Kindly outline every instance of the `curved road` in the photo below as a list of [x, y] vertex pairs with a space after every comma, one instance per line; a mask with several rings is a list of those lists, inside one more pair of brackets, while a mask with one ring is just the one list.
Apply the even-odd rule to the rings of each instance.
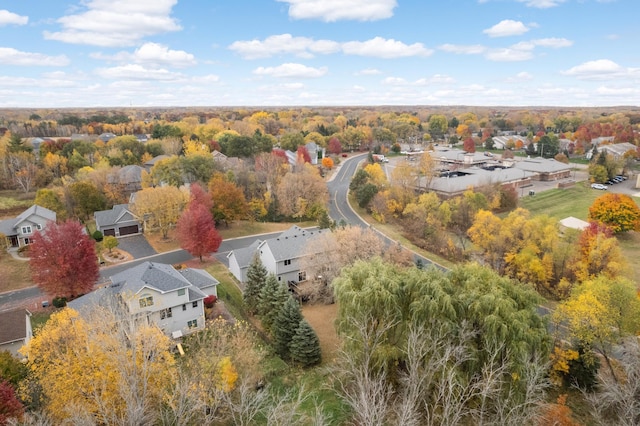
[[[367, 158], [368, 152], [351, 157], [342, 163], [332, 179], [327, 184], [330, 196], [329, 216], [337, 222], [343, 221], [349, 224], [364, 227], [370, 227], [351, 207], [348, 201], [349, 184], [357, 169], [360, 162]], [[442, 270], [449, 270], [427, 258], [412, 251], [414, 258], [414, 262], [421, 261], [425, 267], [432, 265]], [[388, 237], [381, 232], [373, 228], [383, 239], [387, 246], [400, 243]]]

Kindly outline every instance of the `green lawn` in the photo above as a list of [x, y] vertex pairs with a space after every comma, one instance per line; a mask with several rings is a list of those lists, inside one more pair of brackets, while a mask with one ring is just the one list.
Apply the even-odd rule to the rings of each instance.
[[546, 214], [559, 220], [571, 216], [584, 220], [588, 218], [588, 209], [597, 197], [603, 195], [603, 191], [597, 191], [592, 189], [585, 183], [581, 182], [570, 188], [564, 189], [554, 189], [542, 192], [538, 192], [535, 196], [529, 197], [525, 197], [520, 200], [520, 206], [530, 211], [533, 215]]

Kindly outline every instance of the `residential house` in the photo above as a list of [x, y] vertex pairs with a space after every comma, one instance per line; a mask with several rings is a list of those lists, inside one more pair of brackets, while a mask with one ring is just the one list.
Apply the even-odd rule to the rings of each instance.
[[138, 142], [145, 143], [149, 140], [149, 137], [145, 134], [136, 134], [134, 135]]
[[4, 234], [8, 241], [9, 247], [20, 247], [25, 246], [31, 243], [35, 232], [45, 229], [48, 224], [56, 221], [56, 213], [38, 205], [33, 205], [15, 218], [0, 221], [0, 233]]
[[13, 355], [17, 357], [23, 357], [18, 352], [20, 348], [28, 343], [33, 336], [31, 321], [31, 313], [24, 308], [15, 310], [0, 312], [0, 325], [0, 351], [8, 351]]
[[112, 139], [113, 139], [116, 137], [117, 137], [114, 133], [108, 132], [107, 132], [100, 134], [98, 137], [102, 142], [107, 143]]
[[110, 284], [68, 303], [69, 307], [81, 313], [94, 307], [102, 305], [108, 307], [115, 301], [124, 308], [124, 312], [137, 319], [142, 319], [155, 324], [166, 334], [175, 338], [204, 328], [205, 324], [204, 305], [203, 300], [209, 295], [217, 296], [217, 286], [219, 282], [205, 270], [187, 268], [178, 270], [170, 265], [151, 262], [145, 262], [110, 277]]
[[107, 177], [108, 183], [117, 186], [121, 191], [121, 192], [129, 195], [134, 192], [138, 191], [142, 189], [142, 171], [144, 170], [141, 166], [135, 165], [127, 165], [116, 170]]
[[94, 213], [94, 217], [97, 230], [101, 232], [104, 236], [108, 235], [118, 237], [141, 233], [143, 229], [140, 219], [129, 210], [128, 204], [113, 205], [112, 210], [98, 211]]
[[148, 172], [154, 167], [157, 162], [166, 159], [170, 158], [170, 156], [163, 154], [156, 156], [144, 163], [144, 169]]
[[518, 146], [525, 146], [529, 143], [526, 138], [518, 135], [504, 135], [502, 136], [495, 136], [491, 139], [493, 139], [495, 149], [506, 149], [510, 142], [512, 142], [514, 148]]
[[219, 151], [215, 150], [211, 154], [213, 158], [215, 163], [219, 165], [223, 170], [235, 169], [241, 165], [243, 161], [238, 157], [229, 157]]
[[245, 282], [247, 269], [254, 255], [258, 255], [269, 273], [273, 273], [280, 282], [291, 283], [298, 283], [307, 279], [306, 273], [303, 269], [301, 260], [306, 254], [306, 247], [311, 240], [328, 231], [321, 229], [304, 229], [294, 225], [276, 237], [257, 242], [249, 248], [231, 251], [227, 256], [230, 270], [239, 281]]

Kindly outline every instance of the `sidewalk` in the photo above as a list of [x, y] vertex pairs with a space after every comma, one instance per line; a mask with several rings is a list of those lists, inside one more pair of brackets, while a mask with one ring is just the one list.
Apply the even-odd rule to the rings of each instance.
[[25, 261], [29, 261], [30, 259], [25, 257], [21, 257], [18, 253], [18, 249], [16, 248], [10, 248], [6, 251], [16, 260]]

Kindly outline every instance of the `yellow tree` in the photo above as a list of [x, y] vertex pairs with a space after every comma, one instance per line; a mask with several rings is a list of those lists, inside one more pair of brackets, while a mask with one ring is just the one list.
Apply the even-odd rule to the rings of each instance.
[[626, 335], [637, 335], [640, 330], [640, 301], [634, 283], [624, 278], [611, 279], [602, 276], [587, 281], [575, 288], [570, 298], [558, 306], [553, 316], [555, 323], [566, 325], [571, 336], [576, 339], [589, 349], [595, 350], [603, 356], [612, 376], [616, 377], [610, 359], [610, 347]]
[[188, 140], [183, 143], [183, 148], [184, 156], [202, 155], [206, 156], [210, 155], [210, 151], [209, 146], [205, 143], [200, 141], [194, 140]]
[[167, 394], [167, 386], [174, 379], [174, 359], [170, 352], [171, 342], [157, 327], [148, 325], [146, 321], [136, 321], [118, 309], [117, 302], [111, 301], [113, 309], [100, 307], [82, 316], [70, 308], [54, 313], [46, 324], [22, 351], [28, 358], [28, 366], [34, 386], [39, 386], [42, 392], [40, 404], [57, 424], [70, 421], [76, 423], [90, 419], [98, 424], [150, 424], [158, 422], [158, 413]]
[[369, 174], [371, 182], [380, 187], [387, 184], [387, 180], [386, 175], [384, 171], [379, 163], [375, 163], [369, 164], [363, 169]]
[[615, 278], [625, 272], [627, 267], [627, 263], [620, 249], [617, 239], [612, 235], [613, 231], [606, 225], [594, 222], [591, 222], [589, 226], [580, 234], [577, 244], [578, 246], [577, 255], [572, 264], [572, 270], [575, 276], [578, 281], [585, 281], [593, 278], [599, 275], [603, 275], [611, 278]]
[[168, 230], [175, 225], [189, 198], [189, 194], [173, 186], [166, 186], [164, 187], [146, 188], [136, 193], [135, 199], [132, 205], [132, 212], [143, 219], [144, 226], [153, 229], [159, 229], [162, 233], [164, 239], [168, 238]]
[[325, 182], [318, 172], [316, 168], [307, 163], [302, 166], [300, 171], [295, 173], [291, 172], [286, 174], [276, 188], [276, 192], [279, 212], [286, 216], [301, 218], [316, 218], [320, 211], [325, 208], [329, 198], [327, 187]]

